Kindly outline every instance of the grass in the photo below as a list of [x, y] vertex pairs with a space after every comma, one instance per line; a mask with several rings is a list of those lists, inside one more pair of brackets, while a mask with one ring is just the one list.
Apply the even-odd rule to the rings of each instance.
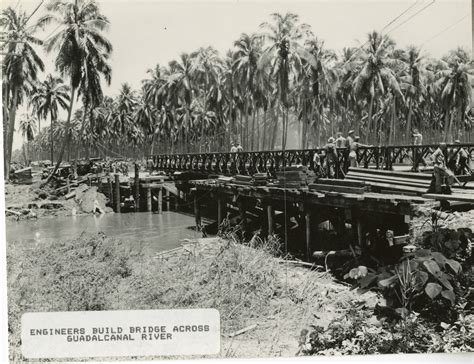
[[[273, 256], [278, 242], [274, 239], [263, 241], [254, 238], [247, 246], [239, 243], [230, 235], [223, 239], [212, 238], [188, 243], [180, 248], [148, 257], [141, 252], [130, 248], [130, 244], [121, 240], [109, 238], [102, 234], [94, 235], [85, 234], [75, 239], [32, 246], [16, 246], [9, 243], [7, 251], [9, 324], [10, 358], [12, 362], [23, 361], [20, 351], [20, 320], [22, 313], [40, 311], [97, 310], [192, 308], [217, 308], [221, 313], [222, 346], [221, 357], [247, 357], [292, 356], [297, 352], [299, 332], [313, 320], [316, 313], [322, 318], [317, 322], [321, 324], [336, 317], [353, 303], [361, 301], [361, 297], [346, 286], [335, 284], [328, 274], [297, 267]], [[256, 329], [232, 338], [226, 335], [254, 324], [258, 325]], [[374, 296], [368, 293], [365, 298]]]
[[[92, 235], [84, 234], [75, 239], [31, 246], [8, 244], [7, 253], [10, 361], [15, 362], [25, 361], [20, 352], [20, 320], [22, 313], [40, 311], [155, 309], [184, 308], [217, 308], [221, 316], [221, 354], [217, 357], [268, 357], [323, 353], [344, 354], [386, 352], [398, 347], [394, 341], [377, 341], [384, 335], [392, 332], [390, 327], [381, 329], [373, 314], [378, 298], [372, 291], [361, 294], [345, 285], [336, 283], [329, 273], [313, 271], [296, 265], [275, 256], [280, 242], [275, 237], [264, 241], [255, 238], [246, 244], [240, 244], [232, 233], [220, 238], [212, 238], [189, 242], [178, 248], [149, 257], [130, 247], [138, 245], [100, 234]], [[429, 344], [433, 352], [451, 351], [472, 346], [458, 327], [453, 325], [449, 334], [451, 347], [435, 343]], [[368, 332], [373, 344], [361, 346], [360, 337], [348, 338], [333, 327], [341, 324]], [[313, 335], [312, 349], [303, 349], [311, 327], [318, 327], [324, 334], [316, 341]], [[254, 329], [235, 337], [227, 335], [252, 325], [258, 325]], [[351, 349], [345, 349], [345, 344], [339, 347], [333, 342], [351, 341]], [[430, 330], [434, 339], [441, 336]], [[358, 312], [363, 318], [359, 319], [352, 312]]]

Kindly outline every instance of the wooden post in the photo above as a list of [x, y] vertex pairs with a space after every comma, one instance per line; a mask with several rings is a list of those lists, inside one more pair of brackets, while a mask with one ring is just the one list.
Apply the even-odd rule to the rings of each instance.
[[222, 200], [220, 196], [218, 196], [217, 201], [217, 220], [218, 226], [220, 226], [223, 220], [223, 207]]
[[306, 208], [305, 215], [305, 222], [306, 242], [306, 257], [307, 261], [310, 261], [312, 257], [313, 250], [312, 243], [311, 238], [312, 240], [311, 231], [312, 215], [310, 211]]
[[180, 196], [180, 192], [178, 189], [177, 194], [175, 197], [175, 211], [178, 211], [179, 207], [179, 200]]
[[159, 187], [158, 190], [158, 214], [162, 214], [162, 187]]
[[194, 194], [194, 210], [196, 226], [196, 231], [201, 231], [201, 219], [199, 205], [198, 196], [196, 191]]
[[70, 184], [69, 175], [66, 179], [67, 190], [68, 194], [71, 192], [70, 189]]
[[167, 189], [165, 189], [166, 199], [166, 207], [167, 211], [170, 211], [170, 191]]
[[108, 192], [110, 203], [113, 207], [114, 196], [113, 195], [113, 190], [112, 179], [110, 175], [108, 175], [107, 178]]
[[266, 207], [267, 207], [267, 211], [268, 227], [268, 235], [272, 235], [274, 231], [274, 210], [272, 205], [270, 204], [272, 203], [268, 203]]
[[135, 179], [134, 190], [135, 188], [134, 193], [135, 208], [135, 212], [138, 212], [140, 208], [140, 197], [139, 174], [139, 167], [138, 163], [135, 163], [135, 174], [134, 181]]
[[240, 224], [242, 228], [242, 230], [245, 235], [246, 232], [246, 222], [245, 207], [242, 199], [240, 197], [237, 201], [240, 217]]
[[360, 214], [358, 210], [353, 210], [351, 213], [352, 217], [352, 221], [351, 221], [353, 232], [355, 236], [357, 243], [363, 251], [366, 247], [366, 228], [365, 221], [364, 217]]
[[121, 208], [120, 205], [121, 201], [120, 194], [120, 176], [119, 174], [115, 174], [115, 199], [114, 197], [116, 208], [116, 212], [120, 213]]
[[148, 187], [146, 187], [146, 192], [147, 208], [147, 212], [152, 212], [152, 198], [151, 189], [148, 185]]

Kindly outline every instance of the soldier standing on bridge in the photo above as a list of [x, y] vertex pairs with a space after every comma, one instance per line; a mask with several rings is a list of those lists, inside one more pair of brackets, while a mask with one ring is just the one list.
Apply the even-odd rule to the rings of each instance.
[[[414, 167], [414, 170], [418, 170], [418, 162], [425, 166], [427, 165], [425, 160], [424, 159], [422, 155], [421, 158], [419, 153], [420, 153], [417, 148], [413, 148], [413, 158], [416, 164], [416, 167]], [[413, 139], [413, 144], [414, 146], [418, 146], [422, 145], [423, 137], [422, 135], [417, 128], [415, 128], [412, 135]]]
[[345, 162], [344, 171], [347, 171], [350, 165], [350, 158], [351, 146], [354, 142], [354, 130], [350, 130], [348, 133], [347, 139], [346, 137], [345, 140], [345, 145], [346, 149], [344, 157]]
[[337, 159], [336, 146], [334, 142], [335, 141], [333, 137], [330, 137], [327, 144], [326, 144], [324, 148], [325, 152], [325, 164], [327, 176], [327, 178], [334, 178], [336, 169]]
[[350, 151], [349, 155], [350, 165], [352, 167], [358, 167], [357, 154], [357, 150], [361, 147], [369, 147], [369, 145], [364, 145], [366, 144], [359, 143], [360, 138], [359, 136], [355, 136], [353, 141], [350, 146]]
[[336, 135], [337, 137], [335, 141], [335, 144], [336, 148], [341, 148], [345, 147], [346, 140], [347, 139], [342, 136], [342, 132], [338, 131]]
[[[466, 150], [462, 147], [460, 147], [456, 157], [456, 163], [455, 174], [458, 175], [466, 175], [464, 174], [470, 175], [471, 171], [469, 163], [469, 156]], [[454, 144], [461, 144], [460, 140], [455, 140]]]
[[[446, 165], [447, 155], [448, 152], [446, 143], [439, 143], [439, 147], [436, 150], [432, 155], [434, 170], [433, 176], [434, 178], [434, 193], [442, 193], [443, 191], [442, 186], [445, 178], [453, 175], [453, 173], [449, 171]], [[449, 187], [450, 182], [448, 179], [448, 193], [450, 192]]]

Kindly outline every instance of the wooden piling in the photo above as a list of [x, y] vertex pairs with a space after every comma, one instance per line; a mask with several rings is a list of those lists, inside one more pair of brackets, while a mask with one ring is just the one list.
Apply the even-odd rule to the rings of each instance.
[[70, 183], [69, 175], [66, 179], [67, 191], [68, 194], [71, 192]]
[[272, 235], [274, 231], [274, 211], [273, 207], [269, 202], [266, 207], [267, 209], [268, 230], [268, 235]]
[[305, 234], [306, 240], [305, 238], [306, 244], [306, 258], [308, 261], [311, 260], [313, 251], [312, 243], [311, 228], [312, 220], [312, 216], [311, 212], [307, 209], [306, 208], [305, 215]]
[[112, 180], [112, 179], [110, 175], [108, 176], [107, 177], [108, 192], [110, 203], [113, 207], [114, 196]]
[[220, 196], [218, 196], [217, 201], [217, 222], [219, 227], [222, 222], [223, 220], [223, 205], [222, 200]]
[[152, 212], [152, 198], [151, 189], [152, 188], [148, 187], [146, 189], [147, 210], [147, 212]]
[[120, 176], [119, 174], [115, 174], [115, 196], [114, 201], [115, 199], [116, 212], [120, 213], [121, 208], [120, 203], [121, 203], [120, 192]]
[[194, 196], [194, 210], [196, 227], [196, 231], [201, 231], [201, 219], [199, 205], [198, 195], [195, 191], [193, 198]]
[[158, 190], [158, 214], [161, 214], [162, 212], [162, 187], [159, 187]]
[[135, 163], [135, 171], [134, 182], [135, 180], [134, 189], [134, 194], [135, 208], [135, 212], [138, 212], [140, 208], [139, 204], [140, 200], [140, 194], [139, 175], [139, 167], [138, 163]]
[[237, 205], [239, 210], [240, 220], [240, 224], [243, 232], [245, 235], [247, 227], [246, 221], [245, 206], [243, 201], [240, 197], [237, 201]]
[[180, 192], [178, 189], [177, 194], [175, 197], [174, 206], [175, 204], [175, 211], [178, 211], [179, 207], [179, 202]]
[[167, 211], [170, 211], [170, 192], [167, 188], [165, 191], [166, 199], [166, 207]]

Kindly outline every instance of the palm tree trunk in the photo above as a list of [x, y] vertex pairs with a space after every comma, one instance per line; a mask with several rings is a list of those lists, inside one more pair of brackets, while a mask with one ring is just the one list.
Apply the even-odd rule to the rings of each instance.
[[451, 112], [449, 111], [451, 111], [449, 107], [446, 111], [445, 116], [445, 126], [444, 124], [445, 129], [445, 133], [444, 141], [447, 142], [448, 140], [448, 136], [450, 128], [451, 120], [451, 116], [450, 118]]
[[251, 149], [252, 151], [256, 150], [254, 148], [255, 130], [255, 117], [256, 119], [255, 112], [255, 108], [253, 108], [252, 113], [252, 121], [251, 138]]
[[278, 132], [279, 119], [280, 115], [280, 109], [277, 105], [277, 116], [274, 123], [273, 133], [271, 143], [271, 149], [273, 150], [275, 149], [275, 145]]
[[13, 87], [13, 93], [12, 102], [10, 106], [8, 121], [7, 145], [7, 153], [6, 157], [5, 164], [4, 176], [6, 180], [9, 180], [9, 174], [11, 162], [13, 142], [13, 139], [15, 127], [15, 120], [17, 107], [18, 97], [19, 90], [18, 87]]
[[[366, 135], [366, 141], [368, 144], [369, 140], [369, 136], [371, 132], [370, 131], [372, 127], [372, 121], [373, 105], [374, 97], [372, 94], [370, 97], [368, 112], [368, 129]], [[374, 129], [374, 133], [376, 132]]]
[[54, 125], [55, 120], [54, 120], [52, 112], [51, 113], [51, 124], [50, 129], [51, 147], [51, 166], [54, 162]]
[[42, 184], [42, 186], [46, 185], [51, 179], [57, 171], [62, 161], [62, 160], [66, 147], [70, 145], [71, 134], [70, 127], [70, 122], [72, 114], [72, 110], [74, 102], [74, 98], [76, 89], [75, 88], [71, 86], [71, 90], [70, 103], [68, 111], [67, 124], [67, 132], [66, 137], [62, 146], [55, 166], [53, 170], [47, 178]]

